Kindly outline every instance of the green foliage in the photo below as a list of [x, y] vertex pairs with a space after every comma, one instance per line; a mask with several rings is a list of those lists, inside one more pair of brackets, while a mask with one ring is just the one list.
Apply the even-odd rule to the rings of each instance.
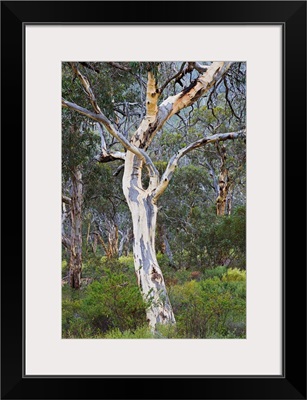
[[241, 281], [246, 281], [246, 272], [244, 269], [243, 271], [238, 269], [239, 268], [231, 268], [227, 270], [227, 271], [222, 277], [222, 281], [226, 282]]
[[79, 337], [84, 337], [85, 333], [88, 329], [84, 321], [80, 316], [80, 294], [73, 290], [67, 285], [62, 286], [62, 333], [63, 337], [70, 337], [74, 336]]
[[185, 337], [181, 336], [176, 324], [167, 325], [157, 324], [155, 333], [154, 334], [154, 338], [159, 339], [178, 339], [183, 338]]
[[145, 305], [137, 286], [134, 272], [131, 268], [131, 257], [127, 257], [121, 262], [114, 260], [110, 261], [105, 258], [101, 260], [97, 266], [91, 266], [87, 264], [84, 267], [84, 275], [88, 274], [93, 277], [96, 273], [96, 280], [85, 286], [76, 294], [67, 287], [63, 288], [63, 333], [64, 337], [73, 336], [82, 337], [91, 331], [91, 335], [100, 337], [105, 333], [113, 329], [118, 329], [122, 332], [126, 330], [133, 330], [145, 323]]
[[68, 264], [66, 260], [62, 260], [62, 276], [65, 276], [67, 274], [68, 270]]
[[204, 273], [204, 277], [207, 279], [211, 279], [217, 277], [220, 279], [222, 279], [223, 275], [227, 272], [227, 267], [225, 266], [218, 266], [212, 269], [206, 269]]
[[193, 280], [181, 285], [174, 286], [170, 292], [170, 297], [177, 320], [177, 328], [179, 336], [190, 338], [206, 338], [215, 335], [226, 337], [236, 332], [237, 337], [245, 337], [245, 299], [243, 290], [243, 286], [240, 282], [230, 285], [226, 282], [221, 281], [217, 276], [215, 278], [203, 280], [199, 282]]
[[245, 207], [238, 207], [232, 215], [220, 218], [221, 217], [216, 217], [215, 221], [210, 227], [208, 231], [206, 248], [208, 256], [214, 264], [226, 263], [234, 267], [245, 268], [246, 264], [246, 220]]
[[155, 335], [153, 335], [148, 327], [149, 326], [144, 325], [144, 326], [139, 327], [132, 331], [133, 330], [126, 330], [122, 332], [120, 329], [114, 329], [108, 332], [104, 337], [104, 338], [109, 339], [153, 339]]
[[156, 331], [153, 335], [146, 324], [145, 317], [145, 306], [136, 283], [132, 255], [111, 261], [103, 257], [95, 267], [87, 265], [85, 272], [93, 275], [93, 271], [100, 274], [94, 280], [77, 292], [71, 289], [66, 284], [63, 288], [62, 307], [62, 329], [64, 338], [115, 338], [122, 339], [153, 338], [157, 339], [196, 338], [245, 338], [246, 276], [245, 272], [237, 269], [227, 269], [223, 266], [205, 270], [204, 274], [195, 275], [195, 271], [183, 269], [176, 271], [169, 267], [164, 274], [177, 323], [176, 325], [160, 325], [156, 327]]
[[[174, 220], [178, 218], [178, 223], [173, 223], [167, 226], [170, 233], [170, 245], [174, 253], [174, 258], [177, 268], [198, 269], [203, 272], [218, 265], [225, 265], [242, 269], [246, 264], [246, 244], [245, 207], [239, 207], [229, 216], [216, 216], [215, 208], [205, 208], [198, 205], [195, 200], [193, 205], [192, 200], [183, 203], [179, 197], [173, 201], [179, 205], [167, 211], [169, 216]], [[163, 223], [168, 224], [168, 219], [165, 219]]]

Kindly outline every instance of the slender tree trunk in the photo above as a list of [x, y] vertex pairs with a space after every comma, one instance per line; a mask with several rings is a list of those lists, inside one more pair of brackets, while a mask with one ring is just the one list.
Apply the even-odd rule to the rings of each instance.
[[123, 235], [121, 240], [120, 240], [118, 252], [118, 256], [120, 257], [123, 255], [128, 256], [129, 250], [129, 239], [131, 235], [131, 231], [129, 227], [126, 232]]
[[132, 216], [134, 239], [133, 249], [135, 270], [139, 287], [144, 300], [148, 305], [146, 313], [149, 325], [154, 330], [157, 324], [166, 324], [175, 323], [175, 319], [166, 288], [162, 272], [158, 264], [156, 256], [155, 243], [156, 224], [158, 207], [153, 202], [153, 196], [150, 189], [144, 190], [141, 183], [141, 167], [140, 163], [132, 153], [128, 152], [125, 165], [125, 171], [123, 179], [123, 190]]
[[92, 250], [94, 254], [96, 254], [97, 248], [97, 240], [98, 242], [97, 236], [98, 235], [94, 234], [92, 236]]
[[106, 256], [109, 259], [113, 258], [117, 258], [119, 254], [118, 245], [118, 226], [113, 222], [109, 221], [108, 224], [108, 229], [107, 227], [108, 235], [107, 242], [104, 241], [101, 235], [101, 229], [97, 225], [98, 231], [93, 233], [99, 241], [102, 246]]
[[227, 170], [225, 170], [220, 173], [219, 178], [219, 195], [216, 201], [216, 205], [217, 215], [221, 216], [225, 215], [226, 205], [227, 193], [228, 181], [228, 177]]
[[227, 198], [226, 201], [226, 213], [227, 215], [231, 215], [232, 211], [233, 194], [233, 190], [234, 186], [233, 182], [231, 182], [228, 192]]
[[109, 225], [108, 240], [108, 250], [109, 248], [108, 254], [108, 258], [117, 258], [119, 253], [118, 246], [118, 226], [112, 221], [111, 223], [111, 220]]
[[71, 178], [72, 182], [71, 197], [71, 244], [70, 250], [69, 273], [69, 280], [71, 288], [79, 289], [81, 285], [82, 254], [82, 197], [83, 193], [82, 180], [82, 174], [80, 168], [76, 167], [72, 172]]
[[224, 146], [220, 149], [217, 143], [217, 146], [218, 152], [221, 158], [221, 165], [218, 184], [219, 188], [219, 194], [216, 200], [216, 206], [217, 216], [221, 216], [225, 215], [226, 211], [226, 204], [228, 196], [228, 194], [230, 186], [230, 181], [229, 177], [228, 170], [226, 167], [226, 160], [227, 156], [226, 151], [226, 147]]

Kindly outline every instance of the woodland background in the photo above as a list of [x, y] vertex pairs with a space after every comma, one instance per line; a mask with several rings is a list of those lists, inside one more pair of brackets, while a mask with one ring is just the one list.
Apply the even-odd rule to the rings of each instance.
[[[64, 62], [62, 66], [62, 94], [63, 98], [62, 131], [62, 338], [246, 338], [246, 134], [227, 140], [217, 140], [189, 151], [181, 158], [169, 184], [157, 204], [157, 222], [155, 230], [155, 243], [156, 259], [161, 270], [176, 323], [157, 323], [154, 330], [149, 327], [146, 318], [147, 304], [140, 290], [133, 253], [134, 231], [131, 211], [123, 190], [123, 177], [126, 161], [118, 154], [130, 152], [125, 145], [108, 131], [105, 124], [80, 111], [80, 107], [88, 110], [92, 107], [98, 116], [101, 110], [109, 123], [129, 141], [148, 114], [147, 102], [149, 82], [152, 76], [158, 95], [157, 108], [167, 99], [179, 93], [190, 94], [200, 76], [205, 75], [214, 62]], [[160, 176], [164, 174], [173, 155], [190, 144], [217, 134], [246, 131], [246, 65], [242, 62], [234, 62], [197, 98], [191, 98], [191, 102], [169, 118], [155, 133], [146, 151]], [[147, 188], [151, 179], [150, 172], [142, 172], [142, 187]], [[79, 110], [70, 105], [78, 105]]]

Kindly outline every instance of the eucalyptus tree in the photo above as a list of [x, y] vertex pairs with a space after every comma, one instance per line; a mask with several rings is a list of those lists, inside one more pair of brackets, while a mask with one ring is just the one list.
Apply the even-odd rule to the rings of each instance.
[[85, 184], [87, 179], [88, 171], [91, 167], [92, 163], [93, 151], [97, 152], [97, 139], [80, 118], [75, 118], [66, 113], [63, 113], [62, 124], [62, 244], [69, 254], [68, 271], [69, 284], [72, 288], [79, 289], [81, 284], [83, 228], [83, 217], [85, 190]]
[[[157, 324], [175, 324], [175, 318], [166, 288], [162, 272], [157, 260], [155, 246], [156, 225], [159, 200], [167, 188], [182, 157], [196, 149], [218, 142], [245, 137], [246, 131], [244, 125], [240, 130], [209, 135], [204, 132], [200, 138], [176, 150], [170, 158], [162, 175], [158, 171], [150, 154], [150, 146], [158, 133], [168, 121], [212, 91], [236, 65], [231, 62], [213, 62], [206, 65], [196, 62], [175, 63], [167, 77], [159, 72], [167, 67], [167, 63], [100, 63], [101, 69], [107, 70], [106, 66], [135, 78], [135, 86], [130, 84], [130, 88], [138, 85], [141, 89], [139, 99], [144, 101], [143, 105], [138, 104], [127, 104], [125, 99], [121, 105], [116, 107], [116, 98], [110, 89], [109, 101], [104, 103], [108, 106], [113, 104], [113, 115], [108, 115], [100, 105], [94, 89], [78, 62], [71, 63], [73, 74], [82, 86], [88, 105], [84, 106], [62, 97], [62, 106], [82, 115], [88, 120], [96, 121], [101, 128], [101, 154], [97, 158], [101, 163], [116, 160], [123, 160], [124, 164], [122, 187], [131, 214], [134, 238], [133, 248], [135, 269], [139, 288], [147, 305], [147, 321], [153, 330]], [[106, 134], [123, 147], [121, 151], [114, 146], [110, 148]], [[190, 84], [185, 86], [187, 76], [193, 73], [197, 76]], [[175, 94], [164, 95], [172, 84]], [[138, 115], [131, 117], [129, 113], [130, 105]], [[123, 88], [123, 98], [125, 93]]]
[[[100, 126], [93, 121], [84, 119], [81, 115], [73, 113], [63, 109], [62, 118], [62, 243], [68, 254], [68, 280], [71, 287], [78, 290], [81, 285], [83, 254], [83, 244], [85, 212], [88, 217], [91, 208], [94, 204], [96, 212], [93, 214], [97, 217], [95, 221], [97, 228], [94, 232], [100, 234], [94, 238], [105, 244], [105, 254], [113, 256], [116, 252], [117, 240], [117, 228], [107, 212], [103, 215], [99, 214], [99, 203], [104, 205], [104, 210], [111, 209], [109, 205], [112, 194], [108, 188], [107, 179], [111, 176], [105, 169], [100, 176], [99, 196], [93, 194], [92, 188], [99, 172], [94, 157], [99, 150], [102, 138], [100, 134]], [[62, 92], [74, 101], [81, 104], [84, 99], [83, 87], [73, 74], [69, 63], [63, 63], [62, 70]], [[103, 86], [108, 95], [113, 95], [118, 86], [111, 84], [110, 80], [100, 75], [99, 84]], [[112, 102], [106, 101], [107, 96], [100, 96], [100, 101], [104, 106], [108, 116], [112, 111]], [[94, 64], [82, 63], [84, 67], [96, 74], [100, 72]], [[110, 228], [106, 246], [103, 239], [106, 225]], [[112, 139], [108, 142], [108, 146], [114, 146]], [[119, 87], [122, 83], [120, 79], [116, 79]], [[103, 226], [100, 225], [103, 220]], [[89, 236], [87, 232], [87, 241]]]

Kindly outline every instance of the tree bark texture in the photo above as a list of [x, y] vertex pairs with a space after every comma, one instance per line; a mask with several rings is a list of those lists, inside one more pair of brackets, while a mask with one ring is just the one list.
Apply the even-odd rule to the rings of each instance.
[[156, 222], [158, 209], [156, 205], [153, 201], [153, 195], [150, 188], [143, 190], [141, 180], [141, 161], [133, 154], [128, 152], [126, 157], [125, 170], [123, 178], [123, 190], [132, 216], [134, 240], [133, 249], [135, 270], [137, 278], [138, 285], [144, 300], [147, 305], [147, 309], [146, 314], [149, 325], [154, 330], [157, 324], [164, 324], [175, 323], [175, 319], [168, 295], [162, 272], [158, 264], [156, 255], [155, 244]]
[[226, 166], [226, 161], [227, 157], [226, 148], [224, 145], [220, 149], [217, 143], [218, 152], [221, 158], [221, 164], [219, 178], [218, 180], [219, 194], [216, 200], [216, 211], [218, 216], [222, 216], [226, 214], [226, 208], [231, 211], [231, 205], [227, 207], [227, 201], [229, 192], [231, 185], [231, 180], [229, 176], [229, 172]]
[[69, 271], [69, 283], [72, 288], [79, 289], [81, 285], [82, 256], [82, 197], [83, 193], [82, 176], [81, 170], [79, 167], [75, 167], [71, 175], [72, 186], [71, 191], [71, 229]]

